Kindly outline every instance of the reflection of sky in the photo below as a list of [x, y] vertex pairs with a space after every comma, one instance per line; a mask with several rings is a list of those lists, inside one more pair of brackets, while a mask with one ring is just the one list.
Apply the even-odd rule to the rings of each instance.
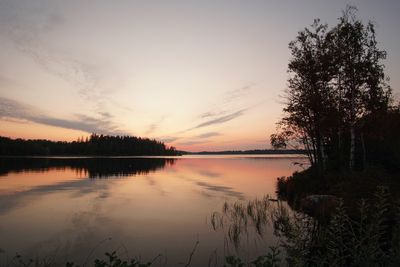
[[[290, 54], [288, 43], [295, 38], [298, 31], [311, 24], [315, 17], [334, 25], [349, 0], [259, 1], [206, 0], [202, 1], [161, 0], [151, 1], [106, 1], [0, 0], [0, 124], [0, 134], [14, 137], [64, 139], [73, 140], [92, 132], [115, 134], [131, 134], [158, 138], [181, 149], [200, 150], [262, 148], [268, 146], [268, 138], [281, 114], [282, 93], [286, 86], [287, 75], [286, 71]], [[350, 2], [359, 8], [360, 18], [377, 22], [377, 34], [380, 46], [388, 51], [387, 71], [397, 95], [400, 82], [400, 53], [397, 46], [400, 41], [399, 15], [400, 4], [398, 0], [354, 0]]]
[[[105, 238], [112, 237], [112, 241], [105, 241], [100, 246], [98, 253], [111, 250], [127, 248], [131, 255], [141, 255], [147, 259], [154, 257], [159, 253], [166, 253], [171, 262], [184, 261], [196, 239], [198, 233], [200, 243], [196, 262], [207, 259], [213, 250], [218, 249], [223, 253], [223, 234], [213, 232], [207, 221], [212, 212], [220, 210], [225, 200], [231, 201], [269, 194], [274, 195], [276, 177], [290, 174], [294, 169], [291, 159], [268, 159], [258, 160], [241, 158], [223, 159], [202, 159], [182, 159], [152, 173], [129, 176], [124, 179], [90, 179], [70, 169], [50, 169], [37, 175], [30, 176], [31, 172], [10, 173], [0, 179], [0, 186], [3, 190], [0, 197], [0, 247], [11, 255], [15, 252], [26, 253], [53, 254], [57, 248], [59, 257], [71, 256], [81, 263], [90, 250]], [[12, 181], [33, 179], [29, 187], [18, 186]], [[51, 177], [58, 177], [54, 182]]]

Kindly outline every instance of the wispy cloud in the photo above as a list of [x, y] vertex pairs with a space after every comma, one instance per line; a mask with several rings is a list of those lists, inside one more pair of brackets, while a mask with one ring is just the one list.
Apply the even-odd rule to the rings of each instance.
[[[184, 133], [192, 130], [201, 128], [225, 123], [235, 119], [245, 114], [246, 111], [251, 108], [243, 108], [235, 111], [231, 104], [233, 104], [250, 92], [253, 88], [261, 83], [261, 82], [251, 82], [241, 87], [227, 91], [221, 96], [221, 100], [207, 111], [202, 113], [197, 117], [201, 120], [205, 120], [195, 126], [183, 131], [177, 133]], [[216, 136], [216, 133], [207, 133], [206, 134], [197, 136], [196, 138], [206, 138]], [[233, 106], [238, 106], [237, 103]]]
[[221, 95], [220, 99], [217, 104], [214, 104], [209, 110], [202, 113], [198, 116], [201, 119], [211, 118], [216, 117], [220, 117], [225, 115], [230, 112], [229, 111], [229, 106], [238, 100], [242, 99], [244, 97], [251, 92], [252, 89], [261, 83], [261, 81], [259, 82], [250, 82], [241, 87], [234, 89], [226, 91], [223, 95]]
[[124, 134], [125, 132], [120, 130], [118, 126], [113, 123], [111, 115], [107, 113], [103, 113], [101, 117], [93, 117], [80, 114], [75, 114], [75, 119], [71, 120], [52, 117], [45, 114], [34, 107], [17, 101], [2, 97], [0, 97], [0, 118], [9, 118], [29, 121], [41, 124], [69, 129], [78, 130], [90, 133], [97, 132], [95, 133], [112, 134]]
[[243, 97], [245, 94], [250, 93], [251, 89], [252, 89], [256, 86], [261, 83], [261, 81], [259, 82], [251, 82], [243, 86], [242, 87], [227, 91], [224, 95], [224, 102], [230, 102]]
[[67, 24], [68, 18], [58, 4], [49, 3], [44, 7], [41, 2], [29, 1], [23, 1], [5, 0], [0, 3], [0, 33], [6, 38], [13, 43], [15, 48], [22, 54], [31, 59], [43, 70], [51, 75], [60, 79], [69, 84], [75, 89], [82, 100], [95, 112], [101, 112], [107, 108], [107, 104], [111, 104], [121, 109], [127, 110], [119, 104], [115, 104], [108, 94], [120, 86], [121, 77], [114, 77], [118, 72], [112, 70], [109, 64], [102, 63], [102, 60], [98, 58], [92, 60], [87, 56], [84, 60], [80, 55], [68, 54], [55, 43], [48, 42], [48, 36], [61, 29]]
[[[217, 132], [205, 132], [207, 133], [200, 134], [192, 137], [187, 138], [183, 138], [187, 140], [181, 141], [176, 145], [181, 145], [186, 146], [202, 144], [208, 143], [211, 141], [208, 138], [216, 136], [220, 136], [221, 134]], [[174, 140], [175, 141], [179, 139]]]
[[145, 133], [147, 135], [152, 133], [156, 130], [157, 130], [164, 120], [165, 120], [166, 116], [163, 116], [162, 118], [158, 120], [151, 124], [150, 124]]
[[208, 120], [199, 124], [191, 129], [196, 129], [205, 127], [213, 125], [220, 124], [230, 121], [243, 115], [246, 110], [247, 109], [242, 109], [240, 110], [235, 112], [222, 116]]
[[199, 139], [208, 138], [218, 136], [222, 135], [220, 134], [222, 133], [214, 132], [207, 132], [202, 134], [201, 134], [194, 137], [195, 138]]
[[209, 111], [205, 112], [199, 115], [199, 118], [203, 119], [211, 117], [219, 116], [223, 115], [227, 113], [227, 111]]
[[207, 140], [188, 140], [190, 141], [186, 141], [177, 143], [177, 145], [181, 145], [186, 146], [195, 145], [207, 143], [210, 141]]
[[150, 125], [149, 126], [145, 133], [146, 135], [150, 134], [155, 131], [158, 127], [159, 126], [155, 123], [154, 123]]
[[[175, 133], [175, 134], [179, 135], [197, 129], [220, 124], [233, 120], [243, 115], [244, 115], [245, 111], [249, 109], [250, 108], [245, 108], [222, 116], [211, 118], [195, 126]], [[199, 138], [208, 138], [206, 137], [216, 136], [216, 132], [212, 132], [211, 136], [206, 136], [211, 134], [206, 132], [205, 136], [200, 135], [196, 137]]]
[[179, 139], [179, 137], [165, 136], [167, 137], [161, 137], [157, 139], [161, 141], [161, 142], [170, 143], [175, 141]]

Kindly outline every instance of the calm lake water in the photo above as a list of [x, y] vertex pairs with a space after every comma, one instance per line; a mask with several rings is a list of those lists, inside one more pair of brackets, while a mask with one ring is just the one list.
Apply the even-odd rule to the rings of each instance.
[[225, 254], [239, 253], [244, 258], [251, 258], [264, 252], [269, 245], [274, 245], [277, 241], [272, 233], [272, 229], [259, 239], [247, 238], [237, 250], [228, 241], [223, 231], [214, 231], [210, 223], [210, 216], [215, 211], [220, 211], [225, 201], [232, 202], [262, 197], [267, 194], [274, 197], [276, 177], [289, 175], [298, 168], [293, 164], [303, 159], [299, 157], [239, 155], [240, 156], [187, 156], [176, 158], [34, 158], [17, 159], [7, 158], [0, 159], [0, 265], [7, 263], [17, 253], [27, 257], [50, 257], [61, 263], [69, 260], [81, 265], [114, 250], [124, 259], [127, 255], [140, 257], [148, 262], [161, 253], [154, 266], [184, 266], [198, 239], [199, 242], [192, 259], [192, 266], [207, 266], [210, 260], [221, 265]]

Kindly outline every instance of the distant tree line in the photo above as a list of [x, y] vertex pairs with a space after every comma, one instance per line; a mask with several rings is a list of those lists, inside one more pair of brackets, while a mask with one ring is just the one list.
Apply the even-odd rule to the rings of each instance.
[[278, 132], [271, 135], [271, 144], [276, 148], [280, 148], [298, 144], [305, 148], [312, 167], [320, 172], [332, 169], [362, 170], [371, 165], [379, 165], [391, 170], [400, 171], [400, 110], [399, 105], [395, 105], [384, 69], [383, 61], [386, 57], [386, 52], [378, 48], [374, 24], [370, 22], [366, 24], [356, 17], [356, 9], [352, 7], [347, 7], [336, 26], [330, 28], [316, 19], [311, 26], [299, 32], [295, 40], [289, 44], [292, 56], [288, 66], [289, 77], [285, 100], [284, 117], [278, 124]]
[[252, 150], [236, 150], [216, 151], [212, 151], [190, 152], [183, 152], [183, 154], [198, 155], [241, 155], [245, 154], [256, 155], [271, 154], [269, 155], [286, 154], [306, 154], [306, 151], [303, 149], [283, 149], [279, 150], [275, 149], [256, 149]]
[[13, 139], [5, 137], [0, 137], [0, 155], [15, 156], [44, 156], [65, 155], [88, 156], [130, 156], [153, 155], [179, 155], [180, 153], [173, 147], [167, 147], [164, 143], [152, 139], [130, 136], [121, 136], [99, 135], [94, 133], [89, 137], [85, 139], [81, 138], [76, 141], [68, 142], [60, 141], [36, 140]]

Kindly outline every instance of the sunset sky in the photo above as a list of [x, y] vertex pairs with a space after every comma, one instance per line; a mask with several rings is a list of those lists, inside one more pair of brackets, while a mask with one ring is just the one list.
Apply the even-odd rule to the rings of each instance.
[[9, 137], [36, 138], [56, 140], [74, 140], [93, 132], [107, 134], [124, 134], [156, 138], [180, 149], [193, 151], [212, 150], [269, 148], [269, 137], [282, 113], [282, 95], [287, 83], [287, 66], [290, 56], [288, 43], [295, 38], [298, 31], [311, 24], [316, 17], [331, 25], [335, 24], [346, 4], [357, 5], [361, 19], [376, 21], [379, 46], [387, 51], [386, 72], [390, 77], [395, 96], [399, 99], [400, 71], [400, 0], [334, 1], [330, 0], [286, 1], [219, 0], [179, 1], [66, 1], [0, 0], [0, 135]]

